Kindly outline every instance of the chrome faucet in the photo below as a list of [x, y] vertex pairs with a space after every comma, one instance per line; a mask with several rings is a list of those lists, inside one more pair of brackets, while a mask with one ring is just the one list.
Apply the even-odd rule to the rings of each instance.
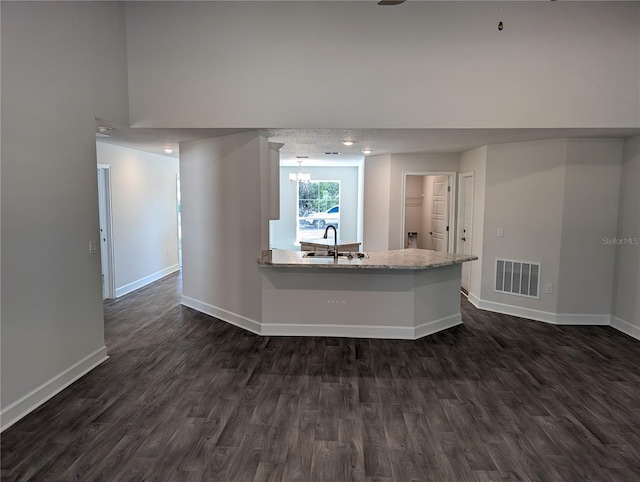
[[338, 259], [337, 235], [337, 231], [334, 225], [328, 225], [325, 230], [323, 237], [325, 239], [329, 238], [328, 237], [328, 232], [330, 228], [333, 228], [334, 232], [334, 249], [333, 256], [334, 254], [334, 259]]

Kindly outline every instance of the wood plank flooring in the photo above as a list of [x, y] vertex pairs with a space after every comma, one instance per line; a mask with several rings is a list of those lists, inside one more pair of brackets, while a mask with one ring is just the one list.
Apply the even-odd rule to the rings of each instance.
[[107, 481], [132, 480], [201, 481], [432, 481], [561, 480], [640, 481], [640, 343], [608, 327], [560, 327], [476, 310], [463, 298], [463, 325], [417, 341], [333, 338], [261, 337], [179, 305], [180, 277], [175, 274], [105, 306], [105, 333], [110, 359], [1, 435], [1, 480], [54, 480]]

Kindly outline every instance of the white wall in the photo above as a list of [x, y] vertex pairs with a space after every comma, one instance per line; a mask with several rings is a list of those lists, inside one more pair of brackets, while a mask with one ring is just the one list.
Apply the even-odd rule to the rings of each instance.
[[[557, 140], [491, 145], [487, 149], [484, 228], [481, 295], [482, 300], [547, 312], [555, 312], [557, 304], [557, 289], [551, 294], [544, 293], [545, 282], [558, 286], [563, 212], [567, 140]], [[541, 290], [540, 299], [535, 299], [494, 292], [495, 258], [502, 258], [535, 262], [540, 262]], [[504, 229], [504, 238], [496, 237], [499, 226]]]
[[[310, 166], [302, 168], [305, 172], [310, 173], [312, 180], [337, 180], [341, 182], [340, 191], [340, 239], [344, 241], [357, 241], [358, 215], [358, 167], [316, 167]], [[298, 173], [298, 167], [280, 167], [280, 220], [270, 222], [270, 247], [280, 249], [298, 250], [296, 227], [297, 220], [296, 216], [297, 206], [297, 184], [288, 180], [289, 173]]]
[[111, 181], [114, 263], [116, 295], [121, 296], [158, 279], [178, 269], [177, 194], [176, 178], [179, 171], [179, 163], [178, 159], [113, 145], [102, 142], [97, 142], [97, 157], [98, 163], [110, 165]]
[[485, 205], [486, 166], [487, 159], [487, 146], [484, 146], [462, 153], [460, 159], [460, 172], [474, 172], [473, 209], [472, 240], [472, 253], [480, 259], [470, 263], [471, 269], [471, 275], [469, 291], [469, 298], [476, 301], [480, 298], [481, 290], [481, 283], [483, 272], [483, 249]]
[[639, 2], [505, 2], [503, 16], [506, 27], [501, 33], [496, 28], [500, 2], [408, 2], [397, 9], [381, 8], [372, 2], [126, 2], [128, 39], [131, 124], [142, 127], [408, 127], [490, 128], [511, 127], [624, 127], [640, 125]]
[[389, 250], [389, 240], [390, 212], [389, 205], [390, 193], [391, 159], [390, 155], [365, 156], [364, 171], [363, 232], [363, 251], [370, 251], [375, 252]]
[[629, 243], [621, 244], [616, 247], [616, 265], [612, 312], [614, 317], [612, 323], [618, 328], [640, 339], [640, 246], [637, 240], [640, 236], [640, 136], [625, 140], [621, 181], [617, 238], [622, 239], [630, 239]]
[[[615, 237], [618, 220], [618, 188], [620, 181], [623, 142], [616, 139], [560, 139], [554, 140], [487, 146], [487, 150], [480, 300], [472, 298], [481, 307], [544, 321], [567, 324], [608, 324], [611, 311], [614, 274], [615, 246], [603, 244], [603, 238]], [[497, 257], [541, 263], [539, 300], [494, 292], [495, 261]], [[503, 228], [505, 237], [497, 237], [497, 228]], [[552, 284], [552, 293], [546, 293], [546, 283]], [[465, 170], [470, 167], [466, 159], [461, 164]]]
[[269, 163], [269, 147], [266, 139], [257, 130], [205, 140], [181, 143], [180, 172], [181, 181], [183, 244], [183, 304], [233, 323], [241, 324], [249, 329], [261, 320], [262, 277], [257, 262], [262, 249], [268, 249], [268, 238], [263, 234], [271, 205], [263, 202], [263, 191], [269, 187], [264, 184], [262, 163]]
[[610, 314], [615, 260], [615, 245], [603, 245], [602, 238], [614, 238], [617, 232], [619, 195], [623, 141], [619, 139], [569, 139], [568, 144], [567, 163], [565, 175], [560, 261], [560, 274], [557, 288], [558, 296], [557, 313]]
[[424, 173], [457, 172], [459, 168], [459, 154], [441, 154], [419, 153], [417, 154], [392, 154], [389, 179], [389, 229], [388, 233], [390, 250], [402, 249], [404, 245], [403, 240], [406, 235], [403, 231], [402, 227], [404, 198], [403, 191], [404, 175], [408, 173]]
[[1, 334], [2, 424], [3, 428], [38, 405], [105, 358], [99, 255], [89, 255], [88, 240], [99, 239], [95, 134], [95, 116], [127, 125], [127, 83], [124, 6], [114, 2], [2, 2], [2, 94], [1, 105], [2, 127], [2, 321]]

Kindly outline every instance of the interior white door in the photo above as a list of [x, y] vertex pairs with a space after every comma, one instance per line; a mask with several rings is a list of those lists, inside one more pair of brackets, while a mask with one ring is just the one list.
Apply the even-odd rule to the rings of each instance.
[[[470, 176], [461, 177], [461, 188], [460, 205], [462, 209], [462, 228], [460, 234], [460, 247], [459, 251], [463, 254], [471, 254], [472, 250], [473, 218], [473, 200], [474, 178], [471, 174]], [[462, 263], [462, 287], [468, 294], [470, 285], [471, 271], [471, 263]]]
[[432, 205], [431, 228], [430, 234], [432, 241], [432, 249], [439, 251], [448, 251], [449, 239], [449, 176], [433, 176], [433, 192]]

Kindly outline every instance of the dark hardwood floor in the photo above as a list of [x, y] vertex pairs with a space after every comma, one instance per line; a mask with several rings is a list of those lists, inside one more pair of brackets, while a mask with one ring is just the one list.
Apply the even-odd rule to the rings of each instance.
[[417, 341], [333, 338], [261, 337], [179, 305], [179, 276], [173, 275], [105, 306], [105, 330], [110, 359], [2, 434], [2, 480], [307, 481], [419, 481], [560, 480], [640, 481], [640, 343], [608, 327], [560, 327], [477, 310], [463, 299], [463, 325]]

